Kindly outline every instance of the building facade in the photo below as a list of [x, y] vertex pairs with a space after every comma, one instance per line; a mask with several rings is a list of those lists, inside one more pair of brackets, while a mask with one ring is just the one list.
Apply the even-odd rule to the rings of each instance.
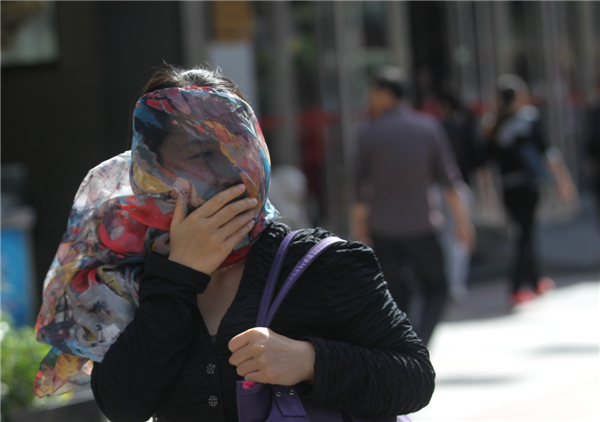
[[[534, 99], [543, 114], [549, 142], [561, 149], [574, 176], [582, 174], [583, 112], [594, 95], [594, 80], [600, 67], [600, 2], [481, 2], [313, 1], [277, 2], [216, 1], [210, 2], [56, 2], [55, 18], [59, 46], [56, 60], [39, 65], [2, 66], [3, 117], [2, 134], [2, 163], [24, 163], [29, 173], [26, 201], [38, 212], [34, 235], [37, 289], [60, 241], [74, 193], [89, 168], [129, 147], [129, 114], [145, 80], [155, 67], [168, 63], [177, 65], [218, 67], [238, 85], [258, 114], [275, 165], [292, 164], [302, 169], [308, 179], [310, 221], [344, 236], [349, 234], [347, 212], [352, 199], [353, 160], [358, 130], [367, 117], [366, 105], [369, 73], [377, 66], [390, 63], [404, 68], [415, 82], [411, 100], [419, 106], [444, 88], [454, 89], [478, 118], [493, 108], [493, 82], [503, 73], [518, 73], [529, 83]], [[485, 204], [475, 208], [478, 225], [493, 225], [501, 223], [500, 206]], [[545, 200], [549, 216], [563, 212], [549, 193]], [[490, 192], [475, 192], [482, 198]]]

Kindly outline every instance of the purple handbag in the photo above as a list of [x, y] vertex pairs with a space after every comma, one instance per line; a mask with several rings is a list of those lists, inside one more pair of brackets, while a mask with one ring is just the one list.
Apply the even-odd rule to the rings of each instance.
[[[237, 381], [236, 391], [237, 395], [238, 415], [239, 422], [397, 422], [411, 422], [407, 416], [390, 416], [370, 417], [353, 415], [343, 411], [324, 408], [300, 397], [295, 386], [287, 386], [264, 384], [258, 384], [249, 388], [244, 388], [244, 381]], [[331, 245], [344, 241], [334, 236], [322, 240], [309, 251], [296, 266], [288, 277], [275, 300], [273, 302], [273, 295], [281, 270], [283, 261], [293, 237], [299, 231], [294, 231], [287, 235], [282, 242], [279, 248], [270, 271], [262, 297], [256, 324], [257, 327], [269, 327], [275, 313], [281, 304], [286, 295], [298, 279], [315, 259]]]

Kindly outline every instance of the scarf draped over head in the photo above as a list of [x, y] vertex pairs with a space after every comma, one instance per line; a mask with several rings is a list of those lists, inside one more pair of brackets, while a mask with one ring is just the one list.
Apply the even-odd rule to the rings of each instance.
[[245, 183], [248, 195], [258, 200], [254, 227], [236, 247], [225, 262], [231, 262], [244, 255], [265, 228], [279, 216], [267, 199], [270, 179], [270, 158], [261, 130], [250, 106], [235, 94], [226, 91], [202, 87], [164, 89], [146, 94], [138, 101], [134, 113], [132, 150], [111, 158], [89, 171], [76, 194], [65, 234], [45, 280], [42, 306], [36, 324], [37, 340], [53, 346], [42, 362], [35, 381], [35, 391], [39, 397], [65, 393], [89, 381], [93, 361], [102, 361], [105, 353], [132, 319], [138, 306], [138, 285], [147, 254], [152, 251], [168, 256], [169, 252], [169, 230], [177, 197], [181, 198], [184, 211], [191, 212], [218, 193], [235, 184]]

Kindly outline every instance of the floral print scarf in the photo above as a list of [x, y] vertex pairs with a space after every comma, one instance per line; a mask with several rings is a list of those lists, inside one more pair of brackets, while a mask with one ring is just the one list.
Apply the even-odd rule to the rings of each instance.
[[77, 192], [69, 218], [67, 229], [45, 280], [42, 306], [36, 324], [37, 340], [53, 346], [42, 362], [33, 387], [39, 397], [61, 394], [89, 382], [93, 361], [102, 361], [104, 355], [119, 335], [131, 321], [138, 306], [138, 285], [147, 254], [152, 251], [169, 256], [169, 229], [177, 197], [181, 197], [184, 210], [190, 212], [226, 188], [242, 182], [247, 186], [247, 196], [257, 198], [257, 215], [253, 229], [236, 247], [224, 264], [229, 264], [246, 255], [250, 247], [266, 227], [278, 217], [278, 213], [267, 199], [270, 179], [270, 160], [268, 150], [256, 118], [250, 106], [238, 96], [230, 92], [206, 87], [164, 88], [145, 95], [138, 101], [134, 112], [132, 149], [100, 164], [88, 173]]

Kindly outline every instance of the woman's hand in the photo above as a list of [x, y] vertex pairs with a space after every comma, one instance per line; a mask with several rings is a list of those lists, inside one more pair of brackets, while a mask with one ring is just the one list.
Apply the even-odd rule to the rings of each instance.
[[556, 181], [557, 194], [560, 200], [564, 202], [575, 200], [578, 196], [578, 192], [570, 173], [564, 161], [562, 154], [558, 148], [552, 146], [546, 153], [546, 157], [550, 166], [550, 169]]
[[561, 201], [566, 202], [575, 200], [578, 196], [578, 192], [577, 188], [571, 180], [567, 179], [559, 179], [556, 185], [557, 191], [558, 196]]
[[[456, 228], [456, 237], [463, 245], [468, 252], [472, 252], [475, 246], [476, 238], [476, 233], [467, 210], [463, 204], [459, 191], [455, 188], [446, 188], [445, 193], [447, 202], [454, 219]], [[466, 196], [468, 193], [468, 188], [464, 183], [458, 188], [463, 190]]]
[[461, 242], [465, 249], [470, 253], [472, 253], [475, 247], [476, 243], [476, 233], [472, 223], [468, 220], [465, 219], [460, 221], [456, 221], [455, 235], [457, 239]]
[[315, 348], [310, 342], [297, 341], [275, 333], [267, 328], [253, 328], [238, 335], [229, 342], [229, 348], [233, 354], [228, 362], [237, 367], [237, 373], [247, 381], [261, 383], [291, 386], [303, 381], [314, 381]]
[[251, 230], [254, 225], [255, 210], [251, 209], [256, 206], [257, 200], [253, 198], [247, 198], [231, 202], [245, 191], [245, 184], [239, 184], [219, 193], [186, 217], [182, 209], [180, 197], [177, 201], [170, 229], [170, 249], [169, 260], [176, 262], [207, 274], [214, 272], [246, 234]]

